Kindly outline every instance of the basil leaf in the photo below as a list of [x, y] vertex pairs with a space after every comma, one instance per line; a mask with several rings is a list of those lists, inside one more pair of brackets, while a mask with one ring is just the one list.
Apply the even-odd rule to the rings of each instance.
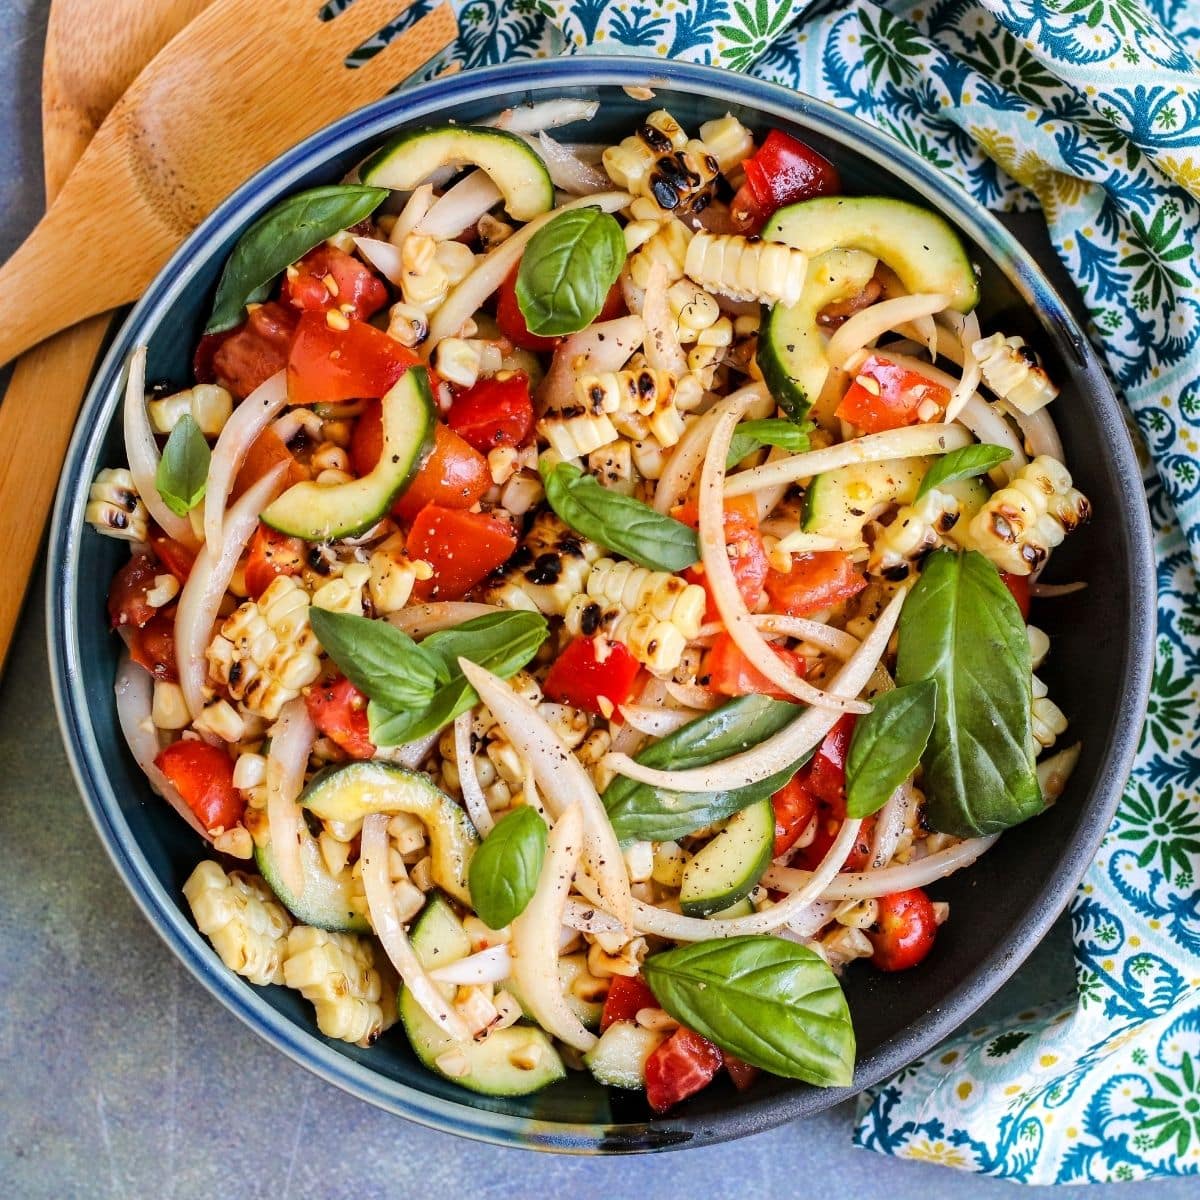
[[350, 682], [372, 700], [396, 709], [419, 709], [429, 706], [440, 684], [448, 683], [449, 675], [441, 658], [386, 622], [327, 610], [315, 606], [310, 609], [310, 622], [319, 642]]
[[561, 212], [532, 236], [521, 258], [515, 286], [516, 299], [530, 333], [541, 336], [568, 335], [586, 328], [597, 317], [626, 259], [624, 236], [616, 219], [595, 206]]
[[1025, 625], [1018, 608], [994, 565], [980, 553], [940, 549], [930, 556], [900, 615], [897, 681], [902, 686], [929, 679], [937, 682], [936, 716], [923, 759], [927, 822], [936, 830], [965, 838], [1002, 831], [1037, 814], [1045, 807], [1036, 775], [1032, 726], [1032, 666]]
[[916, 494], [917, 500], [934, 488], [943, 484], [984, 474], [1011, 457], [1011, 450], [994, 444], [983, 443], [969, 445], [950, 452], [940, 457], [925, 474]]
[[164, 502], [177, 516], [185, 517], [205, 496], [211, 453], [208, 444], [198, 425], [190, 414], [185, 414], [176, 424], [170, 433], [156, 471], [155, 482]]
[[642, 971], [659, 1004], [678, 1021], [744, 1061], [779, 1076], [797, 1079], [819, 1086], [849, 1086], [853, 1076], [855, 1037], [847, 1002], [832, 968], [812, 949], [774, 936], [743, 936], [682, 946], [648, 958]]
[[[617, 775], [601, 796], [618, 839], [623, 843], [640, 840], [671, 841], [725, 818], [782, 788], [811, 753], [770, 778], [732, 790], [710, 793], [686, 793], [667, 791]], [[737, 698], [698, 718], [636, 755], [636, 762], [668, 771], [706, 765], [742, 752], [768, 738], [795, 719], [804, 710], [801, 706], [758, 695]]]
[[400, 745], [420, 738], [443, 727], [478, 701], [478, 696], [462, 674], [457, 659], [464, 657], [503, 678], [510, 678], [533, 658], [548, 635], [547, 620], [539, 613], [512, 611], [489, 614], [427, 637], [420, 645], [421, 650], [441, 662], [440, 683], [426, 704], [416, 709], [393, 708], [369, 691], [368, 717], [372, 741], [378, 746]]
[[489, 928], [499, 930], [508, 925], [524, 911], [535, 892], [547, 848], [548, 834], [545, 822], [532, 807], [519, 806], [500, 819], [472, 856], [468, 872], [468, 882], [472, 904], [477, 914]]
[[933, 679], [926, 679], [882, 694], [874, 698], [872, 711], [856, 721], [846, 761], [847, 815], [852, 818], [863, 818], [876, 813], [916, 768], [927, 745], [934, 722], [938, 683]]
[[355, 185], [331, 185], [306, 190], [284, 200], [251, 225], [238, 241], [225, 264], [205, 333], [217, 333], [237, 325], [243, 318], [245, 305], [266, 299], [272, 281], [287, 267], [328, 237], [359, 222], [372, 213], [389, 193], [386, 189]]
[[792, 453], [802, 453], [809, 449], [811, 424], [799, 425], [789, 420], [771, 418], [742, 422], [736, 426], [725, 463], [728, 470], [755, 451], [765, 446], [781, 447]]
[[679, 571], [698, 562], [700, 557], [696, 531], [674, 519], [659, 513], [641, 501], [606, 489], [591, 476], [570, 463], [559, 463], [549, 469], [542, 469], [547, 501], [555, 513], [576, 532], [633, 561], [652, 570]]

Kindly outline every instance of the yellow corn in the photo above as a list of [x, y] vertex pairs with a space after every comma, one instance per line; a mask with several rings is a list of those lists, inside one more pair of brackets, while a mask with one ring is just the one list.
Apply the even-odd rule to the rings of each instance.
[[283, 964], [283, 983], [299, 992], [315, 1006], [318, 1027], [325, 1036], [362, 1045], [370, 1045], [385, 1027], [383, 1010], [380, 1002], [383, 992], [381, 972], [376, 968], [371, 944], [365, 938], [298, 925], [288, 935], [286, 957]]
[[741, 235], [716, 235], [700, 232], [690, 240], [685, 261], [685, 274], [706, 290], [722, 293], [738, 300], [753, 300], [768, 304], [794, 305], [798, 302], [804, 283], [808, 258], [803, 252], [780, 243], [751, 240]]
[[138, 495], [130, 472], [125, 468], [109, 469], [99, 471], [89, 490], [89, 499], [85, 509], [85, 518], [99, 533], [131, 542], [144, 542], [148, 536], [148, 514]]

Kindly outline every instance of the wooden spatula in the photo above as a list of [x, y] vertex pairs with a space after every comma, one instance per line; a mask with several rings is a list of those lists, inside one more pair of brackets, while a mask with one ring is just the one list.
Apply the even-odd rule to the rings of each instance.
[[[7, 586], [0, 590], [0, 665], [7, 655], [78, 406], [109, 322], [103, 315], [64, 332], [24, 356], [16, 366], [0, 409], [0, 546], [4, 547]], [[108, 111], [155, 53], [207, 4], [207, 0], [106, 0], [103, 22], [97, 22], [94, 0], [53, 0], [48, 20], [42, 90], [43, 149], [47, 199], [51, 203]]]
[[[22, 299], [7, 302], [0, 326], [0, 365], [65, 326], [135, 299], [188, 232], [245, 177], [292, 144], [338, 116], [380, 96], [444, 48], [457, 32], [449, 2], [428, 12], [424, 0], [355, 0], [331, 19], [322, 21], [316, 0], [215, 0], [162, 50], [113, 108], [45, 217], [0, 273], [0, 295]], [[384, 26], [393, 26], [407, 6], [413, 21], [387, 47], [354, 70], [346, 67], [347, 56]]]

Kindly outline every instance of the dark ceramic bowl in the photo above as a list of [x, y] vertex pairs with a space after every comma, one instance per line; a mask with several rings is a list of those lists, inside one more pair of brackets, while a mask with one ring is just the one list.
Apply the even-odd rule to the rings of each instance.
[[[188, 918], [179, 888], [203, 852], [199, 842], [149, 788], [124, 748], [111, 699], [118, 646], [104, 619], [107, 582], [128, 551], [122, 544], [87, 531], [82, 516], [90, 481], [99, 468], [124, 462], [119, 416], [122, 364], [133, 345], [150, 343], [149, 377], [183, 385], [219, 271], [237, 236], [267, 207], [298, 188], [335, 181], [394, 129], [415, 122], [478, 119], [510, 104], [562, 95], [601, 100], [599, 116], [575, 137], [590, 141], [623, 136], [649, 107], [667, 106], [688, 128], [731, 110], [753, 128], [784, 128], [816, 146], [839, 166], [848, 192], [896, 194], [940, 210], [962, 231], [983, 271], [983, 326], [1021, 332], [1044, 354], [1064, 393], [1055, 408], [1072, 473], [1095, 505], [1096, 519], [1055, 554], [1055, 578], [1101, 581], [1078, 598], [1042, 604], [1037, 618], [1055, 644], [1043, 674], [1085, 749], [1065, 795], [1051, 811], [1006, 835], [981, 861], [933, 889], [954, 914], [920, 970], [889, 976], [855, 965], [844, 978], [859, 1046], [854, 1091], [883, 1079], [951, 1033], [1014, 971], [1062, 910], [1109, 824], [1131, 761], [1147, 691], [1152, 643], [1153, 565], [1139, 472], [1118, 405], [1083, 333], [1027, 254], [990, 215], [903, 146], [854, 118], [775, 86], [709, 68], [628, 58], [580, 57], [472, 72], [385, 99], [316, 134], [256, 175], [203, 223], [149, 288], [118, 334], [91, 389], [67, 460], [54, 522], [48, 595], [51, 664], [63, 733], [77, 779], [102, 841], [153, 926], [203, 985], [273, 1045], [324, 1078], [384, 1108], [436, 1128], [494, 1142], [574, 1152], [618, 1153], [694, 1146], [749, 1134], [828, 1107], [851, 1094], [767, 1078], [745, 1095], [716, 1084], [666, 1117], [653, 1117], [639, 1095], [603, 1089], [583, 1073], [527, 1099], [491, 1099], [471, 1094], [419, 1067], [399, 1027], [367, 1051], [320, 1037], [307, 1004], [294, 991], [255, 988], [226, 970]], [[650, 105], [630, 99], [621, 86], [650, 83], [657, 93]]]

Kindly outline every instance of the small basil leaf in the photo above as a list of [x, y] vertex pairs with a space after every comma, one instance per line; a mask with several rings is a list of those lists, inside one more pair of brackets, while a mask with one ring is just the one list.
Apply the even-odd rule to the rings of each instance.
[[597, 317], [625, 261], [626, 251], [623, 232], [614, 217], [597, 207], [585, 207], [560, 213], [533, 235], [520, 260], [515, 289], [517, 301], [530, 333], [541, 336], [560, 336], [583, 330]]
[[497, 930], [507, 926], [524, 911], [535, 892], [547, 848], [548, 836], [546, 824], [533, 807], [519, 806], [501, 818], [471, 858], [468, 875], [471, 900], [477, 914], [489, 928]]
[[856, 721], [846, 761], [847, 815], [852, 818], [864, 818], [877, 812], [916, 768], [927, 745], [935, 717], [937, 685], [933, 678], [888, 691], [874, 698], [872, 711]]
[[225, 264], [205, 333], [217, 333], [235, 326], [242, 320], [246, 304], [265, 299], [272, 281], [287, 267], [328, 237], [359, 222], [372, 213], [389, 193], [386, 189], [355, 185], [331, 185], [306, 190], [284, 200], [251, 225], [238, 241]]
[[560, 463], [542, 471], [547, 501], [556, 514], [576, 532], [633, 561], [652, 570], [679, 571], [700, 561], [697, 532], [675, 519], [659, 513], [639, 500], [606, 489], [591, 476], [570, 463]]
[[995, 566], [979, 552], [942, 549], [929, 556], [900, 616], [897, 681], [902, 687], [923, 680], [937, 680], [936, 716], [923, 758], [926, 819], [934, 830], [966, 838], [999, 832], [1034, 816], [1045, 808], [1036, 773], [1032, 727], [1032, 663], [1025, 625], [1015, 600], [1003, 583]]
[[846, 999], [831, 968], [819, 955], [807, 947], [773, 936], [743, 936], [682, 946], [648, 958], [642, 971], [659, 1004], [675, 1019], [747, 1063], [774, 1074], [822, 1086], [848, 1086], [852, 1079], [855, 1053], [855, 1036]]
[[185, 517], [205, 496], [211, 452], [205, 438], [198, 425], [190, 414], [185, 414], [171, 430], [156, 472], [156, 485], [166, 505], [178, 516]]
[[[809, 755], [770, 778], [732, 790], [712, 793], [681, 793], [664, 790], [618, 775], [605, 789], [602, 799], [617, 837], [623, 844], [637, 840], [672, 841], [727, 817], [782, 788]], [[692, 721], [635, 756], [637, 762], [668, 771], [706, 765], [744, 751], [770, 737], [799, 716], [803, 707], [763, 696], [740, 697]]]
[[965, 446], [940, 457], [925, 474], [916, 494], [917, 500], [934, 488], [943, 484], [984, 474], [1011, 457], [1011, 450], [994, 444], [982, 443]]
[[727, 456], [726, 467], [730, 469], [753, 452], [766, 446], [783, 448], [792, 453], [806, 452], [810, 446], [809, 433], [812, 425], [798, 425], [790, 420], [769, 418], [743, 422], [736, 426]]
[[430, 704], [439, 686], [449, 681], [442, 659], [387, 622], [327, 610], [315, 606], [310, 609], [310, 623], [319, 642], [350, 682], [372, 700], [391, 708], [403, 710], [425, 708]]

